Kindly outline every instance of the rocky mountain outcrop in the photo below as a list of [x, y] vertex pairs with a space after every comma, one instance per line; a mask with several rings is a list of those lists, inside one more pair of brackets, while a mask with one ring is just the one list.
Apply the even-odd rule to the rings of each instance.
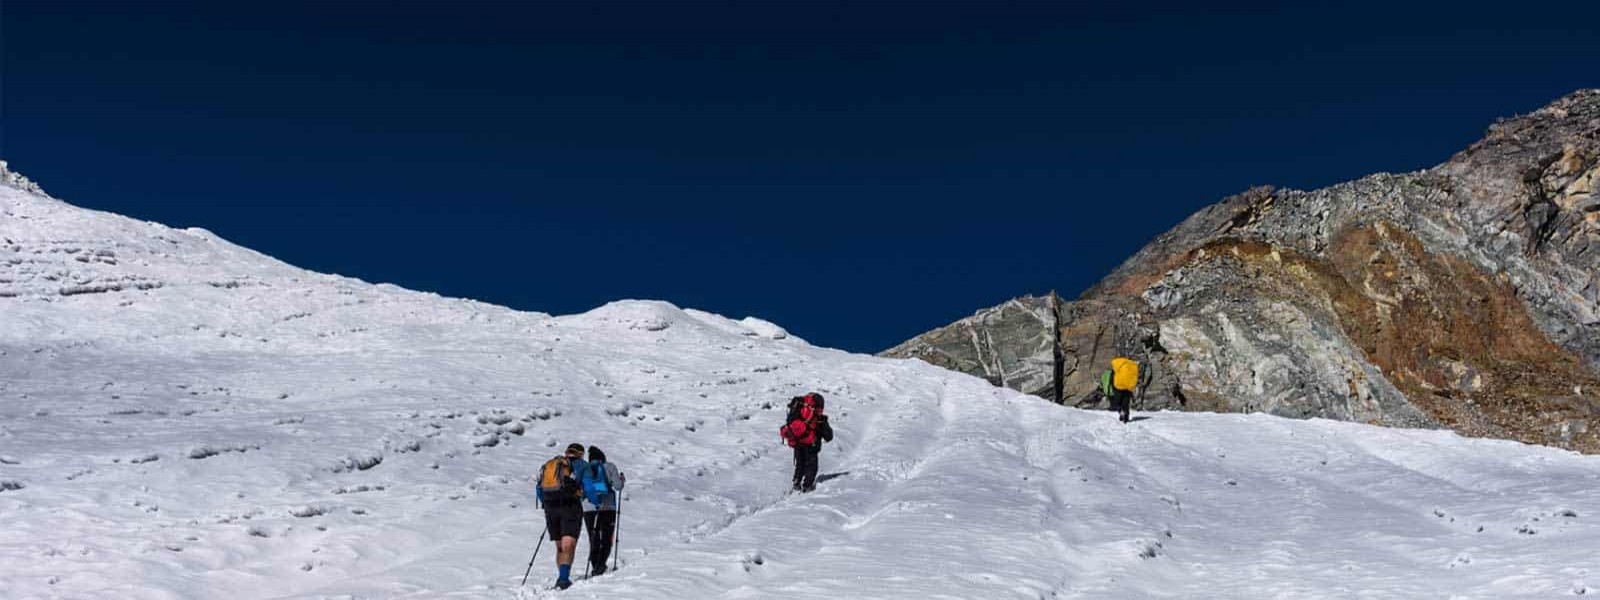
[[995, 307], [984, 309], [949, 326], [930, 332], [885, 353], [894, 356], [915, 356], [936, 366], [981, 376], [994, 384], [1047, 398], [1055, 398], [1060, 377], [1056, 325], [1058, 321], [1059, 299], [1052, 295], [1044, 297], [1028, 296], [1014, 299]]
[[[1142, 407], [1227, 411], [1262, 411], [1284, 416], [1332, 418], [1389, 425], [1449, 427], [1469, 435], [1500, 437], [1600, 453], [1600, 119], [1600, 89], [1571, 94], [1536, 112], [1493, 124], [1484, 138], [1437, 167], [1414, 173], [1377, 175], [1315, 191], [1256, 188], [1211, 205], [1155, 239], [1074, 302], [1023, 298], [908, 341], [884, 354], [916, 358], [988, 378], [994, 383], [1070, 403], [1091, 389], [1112, 355], [1135, 356], [1145, 367]], [[1053, 314], [1017, 319], [1004, 306], [1035, 306], [1054, 305]], [[1054, 386], [1015, 374], [1055, 372]]]

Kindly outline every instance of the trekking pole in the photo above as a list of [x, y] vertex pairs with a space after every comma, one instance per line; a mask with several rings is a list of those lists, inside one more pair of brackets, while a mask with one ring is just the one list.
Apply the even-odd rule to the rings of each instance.
[[[591, 558], [594, 553], [594, 545], [596, 541], [596, 529], [588, 526], [588, 525], [586, 520], [585, 527], [589, 535], [590, 552]], [[590, 560], [586, 560], [584, 578], [588, 580], [592, 563], [592, 557]], [[598, 521], [598, 512], [597, 512], [596, 520]]]
[[615, 554], [613, 569], [620, 568], [620, 521], [622, 510], [623, 494], [618, 491], [617, 496], [618, 509], [613, 529], [612, 549]]
[[538, 544], [536, 544], [536, 549], [529, 563], [523, 579], [520, 585], [525, 586], [527, 578], [531, 573], [531, 569], [536, 559], [548, 531], [548, 522], [546, 528], [541, 533]]

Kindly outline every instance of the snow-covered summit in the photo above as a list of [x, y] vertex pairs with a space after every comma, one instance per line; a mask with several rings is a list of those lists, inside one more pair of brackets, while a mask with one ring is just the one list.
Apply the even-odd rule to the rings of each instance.
[[[0, 595], [8, 598], [397, 597], [522, 598], [549, 595], [552, 549], [544, 548], [527, 589], [517, 586], [542, 525], [528, 479], [538, 464], [572, 441], [600, 446], [628, 475], [620, 536], [622, 569], [561, 593], [564, 598], [708, 598], [1496, 597], [1592, 593], [1600, 518], [1600, 459], [1548, 448], [1326, 421], [1292, 421], [1257, 415], [1154, 414], [1124, 427], [1107, 414], [1067, 409], [915, 361], [882, 359], [813, 347], [760, 319], [735, 320], [659, 302], [622, 300], [580, 315], [553, 317], [303, 271], [206, 234], [89, 211], [13, 186], [0, 186], [0, 526]], [[825, 393], [837, 438], [822, 454], [822, 486], [813, 494], [787, 495], [791, 455], [775, 435], [786, 399], [806, 390]]]

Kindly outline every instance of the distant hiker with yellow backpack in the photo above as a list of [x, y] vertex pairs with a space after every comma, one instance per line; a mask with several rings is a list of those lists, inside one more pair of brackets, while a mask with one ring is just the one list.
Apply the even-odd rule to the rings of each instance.
[[1139, 382], [1139, 364], [1132, 360], [1121, 356], [1111, 359], [1111, 369], [1102, 374], [1101, 391], [1109, 399], [1111, 408], [1119, 412], [1119, 420], [1124, 423], [1129, 423], [1132, 399]]
[[585, 448], [582, 444], [574, 443], [568, 446], [564, 454], [553, 458], [543, 464], [537, 480], [536, 495], [544, 511], [549, 539], [557, 544], [558, 579], [555, 587], [564, 590], [572, 585], [570, 574], [578, 539], [583, 528], [582, 486], [579, 478], [586, 468], [586, 463], [583, 459]]
[[812, 492], [815, 488], [822, 442], [832, 442], [833, 432], [824, 410], [824, 397], [817, 393], [809, 393], [804, 396], [791, 399], [785, 425], [780, 428], [780, 436], [794, 451], [795, 467], [792, 482], [792, 491]]

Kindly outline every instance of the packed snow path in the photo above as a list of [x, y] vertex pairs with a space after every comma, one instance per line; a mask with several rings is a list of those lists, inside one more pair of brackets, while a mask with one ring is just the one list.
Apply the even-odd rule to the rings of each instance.
[[[737, 321], [656, 302], [619, 302], [582, 315], [554, 318], [301, 271], [196, 231], [182, 231], [93, 212], [0, 185], [0, 530], [0, 597], [234, 598], [311, 597], [552, 597], [553, 549], [546, 543], [526, 588], [517, 586], [543, 523], [531, 500], [531, 473], [570, 441], [601, 446], [629, 476], [620, 535], [623, 569], [559, 593], [560, 598], [703, 598], [1508, 597], [1594, 593], [1600, 561], [1600, 458], [1452, 434], [1256, 416], [1158, 413], [1124, 426], [1110, 414], [1065, 409], [916, 362], [886, 360], [815, 348], [758, 319]], [[788, 496], [790, 456], [775, 435], [786, 399], [811, 389], [826, 393], [838, 439], [824, 449], [819, 491]]]

